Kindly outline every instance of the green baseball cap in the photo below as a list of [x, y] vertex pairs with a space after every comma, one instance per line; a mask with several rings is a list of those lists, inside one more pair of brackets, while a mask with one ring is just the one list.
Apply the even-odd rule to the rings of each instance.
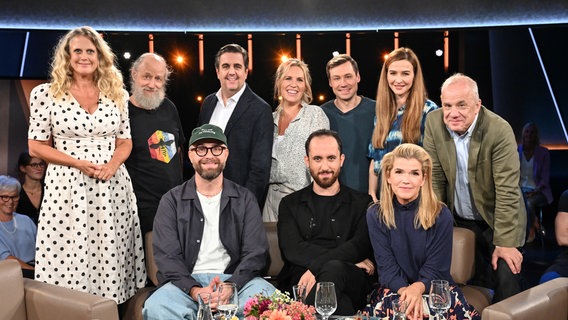
[[221, 128], [215, 125], [209, 124], [205, 124], [201, 126], [193, 129], [190, 139], [189, 144], [191, 146], [199, 141], [208, 139], [209, 140], [216, 140], [226, 145], [227, 145], [227, 139], [223, 132]]

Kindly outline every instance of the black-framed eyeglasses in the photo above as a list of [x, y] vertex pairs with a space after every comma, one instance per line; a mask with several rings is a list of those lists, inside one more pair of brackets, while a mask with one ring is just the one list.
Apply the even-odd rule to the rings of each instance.
[[47, 165], [46, 164], [45, 162], [40, 162], [38, 163], [30, 163], [26, 166], [29, 166], [35, 169], [43, 168]]
[[11, 196], [7, 195], [0, 195], [0, 199], [4, 202], [8, 202], [11, 198], [12, 201], [18, 201], [20, 197], [20, 195]]
[[215, 156], [220, 156], [223, 152], [227, 148], [223, 146], [219, 146], [207, 147], [201, 145], [194, 148], [190, 149], [190, 151], [195, 151], [198, 156], [202, 157], [206, 156], [209, 151], [211, 151], [212, 155]]

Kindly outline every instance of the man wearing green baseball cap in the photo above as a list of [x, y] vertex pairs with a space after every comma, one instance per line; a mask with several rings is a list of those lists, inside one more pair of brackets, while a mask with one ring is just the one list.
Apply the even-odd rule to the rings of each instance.
[[239, 298], [239, 311], [236, 315], [242, 317], [242, 310], [247, 299], [257, 293], [271, 295], [275, 289], [270, 283], [260, 277], [260, 270], [264, 269], [268, 253], [268, 245], [258, 204], [254, 195], [251, 191], [223, 177], [223, 172], [229, 152], [226, 137], [221, 128], [210, 124], [205, 124], [194, 129], [189, 142], [189, 158], [196, 173], [190, 180], [172, 189], [162, 197], [154, 222], [153, 244], [154, 256], [158, 269], [159, 289], [155, 291], [145, 303], [143, 313], [145, 319], [196, 319], [198, 307], [198, 293], [210, 293], [210, 306], [215, 310], [218, 300], [220, 283], [231, 282], [236, 284]]

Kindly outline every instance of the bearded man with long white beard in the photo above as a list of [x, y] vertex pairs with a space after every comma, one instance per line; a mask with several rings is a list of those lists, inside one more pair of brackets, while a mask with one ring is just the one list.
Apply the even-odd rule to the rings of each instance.
[[131, 95], [129, 101], [130, 122], [133, 148], [129, 157], [125, 164], [130, 175], [137, 200], [138, 210], [142, 234], [152, 230], [153, 222], [160, 199], [164, 193], [183, 182], [183, 157], [182, 146], [185, 141], [183, 130], [176, 106], [166, 96], [166, 87], [171, 71], [162, 56], [152, 53], [143, 53], [133, 64], [131, 68]]

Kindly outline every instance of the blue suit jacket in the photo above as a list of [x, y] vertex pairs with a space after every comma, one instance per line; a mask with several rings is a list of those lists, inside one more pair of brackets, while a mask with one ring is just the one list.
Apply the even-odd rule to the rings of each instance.
[[[273, 138], [273, 131], [272, 108], [247, 85], [238, 102], [228, 122], [224, 132], [228, 141], [229, 154], [223, 174], [227, 178], [245, 187], [253, 192], [260, 204], [264, 202], [263, 199], [266, 187], [269, 181]], [[198, 125], [209, 123], [218, 100], [215, 93], [206, 97], [202, 105]]]

